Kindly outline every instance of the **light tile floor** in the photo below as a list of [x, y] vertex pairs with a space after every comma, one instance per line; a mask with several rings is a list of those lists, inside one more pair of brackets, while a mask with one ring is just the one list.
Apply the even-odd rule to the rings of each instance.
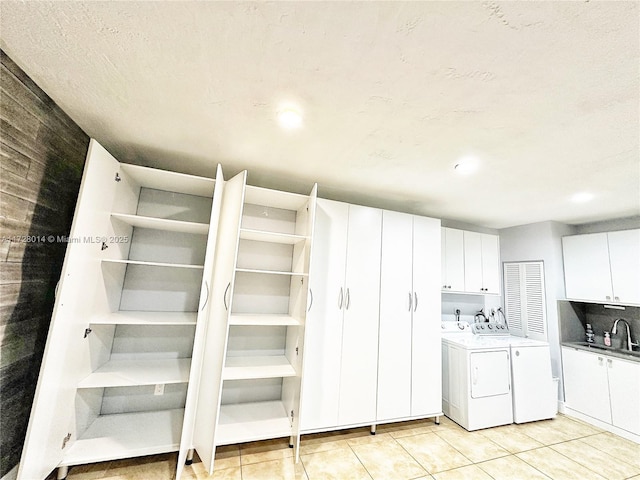
[[[484, 480], [535, 480], [540, 479], [573, 480], [603, 479], [616, 480], [629, 479], [640, 480], [640, 445], [561, 414], [556, 419], [520, 425], [511, 425], [472, 432], [468, 432], [445, 417], [441, 417], [441, 425], [435, 425], [433, 419], [378, 426], [378, 435], [372, 436], [367, 428], [302, 436], [301, 462], [294, 464], [288, 438], [221, 447], [216, 454], [216, 470], [211, 477], [205, 471], [202, 463], [196, 458], [192, 466], [186, 466], [182, 478], [186, 480], [214, 479], [219, 480], [411, 480]], [[70, 471], [68, 480], [170, 480], [174, 478], [176, 454], [167, 454], [74, 467]]]

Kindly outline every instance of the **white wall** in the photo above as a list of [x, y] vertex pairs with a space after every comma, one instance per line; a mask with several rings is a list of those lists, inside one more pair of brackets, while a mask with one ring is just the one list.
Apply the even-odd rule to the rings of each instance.
[[[565, 298], [561, 236], [575, 234], [575, 227], [551, 221], [508, 228], [499, 231], [500, 241], [500, 254], [502, 262], [539, 261], [544, 262], [545, 284], [545, 290], [547, 306], [548, 339], [551, 351], [553, 375], [557, 377], [562, 381], [562, 369], [560, 351], [560, 333], [557, 300]], [[559, 398], [564, 401], [562, 384], [559, 390]]]

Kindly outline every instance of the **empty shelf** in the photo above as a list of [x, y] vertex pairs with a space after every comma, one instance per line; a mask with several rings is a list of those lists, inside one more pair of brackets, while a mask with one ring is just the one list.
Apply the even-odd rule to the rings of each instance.
[[296, 376], [296, 371], [284, 355], [277, 356], [255, 356], [227, 357], [223, 371], [222, 378], [224, 380], [256, 379], [261, 378], [271, 378]]
[[175, 359], [156, 359], [110, 360], [93, 372], [78, 384], [78, 388], [114, 387], [178, 383], [184, 383], [188, 381], [191, 360], [187, 358]]
[[111, 325], [115, 324], [146, 325], [195, 325], [197, 320], [197, 312], [169, 312], [137, 311], [119, 311], [113, 313], [92, 318], [90, 321], [91, 324], [102, 324]]
[[207, 224], [150, 217], [126, 214], [118, 214], [114, 213], [110, 216], [134, 227], [176, 232], [196, 234], [207, 234], [210, 226]]
[[212, 198], [215, 184], [215, 180], [213, 179], [140, 166], [125, 164], [121, 164], [121, 171], [131, 177], [136, 183], [142, 187], [153, 189], [199, 196]]
[[248, 229], [240, 229], [240, 238], [246, 240], [259, 241], [272, 243], [287, 244], [292, 245], [306, 240], [310, 237], [299, 235], [263, 231]]
[[273, 438], [286, 437], [291, 435], [291, 426], [289, 417], [281, 401], [267, 401], [252, 403], [221, 405], [218, 425], [215, 436], [216, 444], [224, 445]]
[[198, 269], [203, 270], [203, 265], [179, 264], [170, 263], [154, 262], [131, 260], [109, 259], [103, 259], [102, 262], [117, 264], [139, 265], [143, 266], [162, 267], [178, 268], [193, 269]]
[[309, 275], [306, 273], [301, 273], [282, 271], [265, 270], [255, 269], [236, 268], [236, 272], [240, 272], [260, 274], [286, 275], [307, 277]]
[[270, 207], [297, 211], [308, 203], [309, 199], [309, 195], [304, 195], [258, 187], [247, 185], [245, 188], [245, 193], [244, 202], [250, 204], [266, 206]]
[[99, 416], [77, 440], [71, 444], [60, 465], [74, 465], [169, 452], [178, 450], [183, 421], [184, 409], [173, 409], [160, 411], [127, 413]]
[[232, 314], [230, 317], [229, 324], [235, 326], [297, 326], [301, 325], [301, 321], [289, 315], [250, 314]]

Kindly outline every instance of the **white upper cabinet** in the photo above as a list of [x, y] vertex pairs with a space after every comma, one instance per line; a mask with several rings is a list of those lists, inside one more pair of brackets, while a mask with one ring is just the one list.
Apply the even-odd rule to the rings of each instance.
[[442, 292], [450, 292], [488, 294], [500, 294], [499, 240], [497, 235], [486, 234], [443, 227], [441, 230], [442, 240]]
[[619, 303], [627, 305], [640, 304], [640, 230], [625, 231], [568, 236], [562, 238], [565, 280], [566, 298], [604, 303]]
[[640, 230], [630, 230], [626, 231], [612, 232], [607, 233], [609, 249], [609, 257], [611, 268], [611, 275], [613, 295], [614, 301], [627, 304], [640, 304]]
[[442, 290], [449, 292], [463, 292], [465, 289], [465, 276], [464, 249], [463, 231], [444, 227], [441, 230], [441, 252], [442, 260], [441, 264], [442, 280]]

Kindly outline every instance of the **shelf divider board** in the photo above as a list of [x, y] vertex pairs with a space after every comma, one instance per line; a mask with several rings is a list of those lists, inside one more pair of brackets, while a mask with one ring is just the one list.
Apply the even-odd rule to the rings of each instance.
[[306, 240], [310, 237], [307, 236], [273, 232], [264, 231], [249, 229], [240, 229], [240, 239], [285, 244], [293, 245]]
[[160, 190], [212, 198], [213, 194], [215, 182], [214, 179], [179, 173], [140, 166], [127, 164], [121, 164], [121, 170], [128, 175], [142, 187]]
[[296, 371], [284, 355], [258, 356], [227, 357], [223, 371], [222, 378], [224, 380], [259, 379], [262, 378], [271, 378], [296, 376]]
[[169, 359], [153, 358], [155, 359], [115, 360], [110, 360], [96, 370], [78, 384], [78, 388], [92, 388], [115, 387], [149, 385], [158, 384], [183, 383], [188, 381], [191, 358], [173, 358]]
[[220, 405], [219, 421], [216, 433], [216, 445], [223, 445], [274, 438], [287, 437], [291, 436], [291, 426], [288, 415], [281, 401], [267, 401], [251, 403]]
[[134, 227], [176, 232], [206, 235], [209, 229], [209, 224], [159, 218], [126, 214], [112, 213], [111, 217], [119, 220]]
[[109, 259], [102, 259], [102, 262], [112, 263], [119, 264], [126, 264], [146, 266], [161, 267], [177, 268], [194, 269], [198, 269], [203, 270], [203, 265], [178, 264], [172, 263], [152, 262], [133, 260]]
[[232, 314], [229, 321], [229, 325], [234, 326], [301, 326], [301, 321], [289, 315], [252, 314]]
[[304, 273], [290, 272], [280, 271], [264, 270], [254, 269], [236, 268], [235, 271], [240, 272], [262, 274], [286, 275], [295, 276], [307, 277], [309, 273]]
[[65, 454], [60, 466], [66, 466], [90, 463], [169, 452], [178, 450], [184, 413], [183, 409], [166, 410], [128, 413], [99, 416], [89, 427], [80, 438], [73, 443]]
[[196, 325], [197, 312], [164, 312], [142, 311], [118, 311], [110, 314], [100, 316], [90, 319], [90, 324], [103, 325], [117, 325], [121, 324], [136, 325]]

